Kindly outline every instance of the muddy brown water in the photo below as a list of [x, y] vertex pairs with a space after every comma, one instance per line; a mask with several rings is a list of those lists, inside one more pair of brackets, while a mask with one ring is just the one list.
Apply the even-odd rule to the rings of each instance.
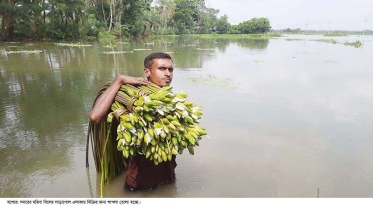
[[[180, 198], [189, 197], [201, 198], [224, 197], [234, 198], [311, 197], [324, 197], [373, 197], [373, 111], [373, 37], [365, 36], [332, 37], [314, 36], [287, 36], [266, 40], [224, 39], [206, 39], [186, 37], [158, 38], [135, 42], [121, 42], [117, 44], [120, 54], [106, 54], [110, 50], [97, 44], [83, 47], [63, 46], [52, 43], [0, 43], [0, 197], [99, 197], [100, 175], [96, 173], [91, 153], [89, 169], [85, 167], [85, 147], [88, 122], [87, 114], [100, 87], [118, 74], [143, 76], [143, 58], [151, 52], [158, 51], [170, 52], [175, 64], [173, 86], [175, 92], [185, 91], [192, 102], [202, 105], [204, 114], [201, 123], [208, 131], [208, 138], [204, 136], [193, 157], [187, 152], [177, 157], [176, 182], [146, 192], [130, 193], [123, 190], [124, 176], [120, 176], [104, 188], [104, 197], [176, 197]], [[358, 40], [364, 44], [359, 48], [343, 45], [347, 41], [353, 42]], [[336, 40], [336, 44], [329, 43], [330, 38]]]

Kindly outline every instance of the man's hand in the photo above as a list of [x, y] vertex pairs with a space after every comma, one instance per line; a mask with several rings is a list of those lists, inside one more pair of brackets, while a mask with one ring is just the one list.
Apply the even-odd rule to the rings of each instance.
[[108, 89], [107, 87], [105, 92], [101, 94], [97, 100], [95, 102], [94, 106], [89, 114], [89, 116], [90, 120], [96, 123], [98, 123], [102, 122], [105, 118], [107, 113], [110, 109], [113, 102], [118, 91], [123, 84], [140, 85], [147, 85], [151, 83], [146, 79], [141, 77], [133, 77], [124, 75], [120, 75], [115, 78], [115, 79]]
[[146, 78], [138, 77], [134, 77], [123, 75], [119, 75], [118, 77], [117, 75], [117, 80], [118, 80], [123, 84], [140, 85], [148, 85], [150, 83]]

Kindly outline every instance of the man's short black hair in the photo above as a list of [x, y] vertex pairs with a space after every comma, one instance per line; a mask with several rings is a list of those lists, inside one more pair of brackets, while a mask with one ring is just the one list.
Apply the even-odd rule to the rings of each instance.
[[160, 52], [156, 52], [149, 54], [144, 60], [144, 67], [150, 69], [153, 61], [155, 59], [171, 59], [169, 60], [173, 61], [170, 55], [166, 53]]

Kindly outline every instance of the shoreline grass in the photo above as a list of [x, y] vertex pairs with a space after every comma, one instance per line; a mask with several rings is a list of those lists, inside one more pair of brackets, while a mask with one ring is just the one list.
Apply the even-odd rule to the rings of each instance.
[[212, 38], [231, 39], [268, 39], [273, 38], [282, 37], [282, 35], [278, 33], [272, 33], [268, 34], [195, 34], [175, 35], [155, 35], [151, 37], [196, 37], [208, 39]]
[[54, 43], [58, 46], [62, 46], [77, 47], [90, 47], [94, 45], [86, 44], [84, 44], [79, 42], [77, 43]]
[[341, 33], [331, 33], [329, 34], [323, 34], [323, 36], [335, 37], [348, 36], [347, 34]]

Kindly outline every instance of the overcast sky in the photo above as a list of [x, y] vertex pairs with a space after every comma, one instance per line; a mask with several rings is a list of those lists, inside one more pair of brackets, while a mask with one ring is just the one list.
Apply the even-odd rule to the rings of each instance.
[[219, 16], [226, 14], [230, 23], [234, 25], [254, 17], [265, 17], [269, 19], [273, 29], [294, 28], [300, 28], [304, 30], [310, 29], [321, 30], [373, 30], [373, 0], [205, 0], [207, 7], [211, 7], [220, 10]]

